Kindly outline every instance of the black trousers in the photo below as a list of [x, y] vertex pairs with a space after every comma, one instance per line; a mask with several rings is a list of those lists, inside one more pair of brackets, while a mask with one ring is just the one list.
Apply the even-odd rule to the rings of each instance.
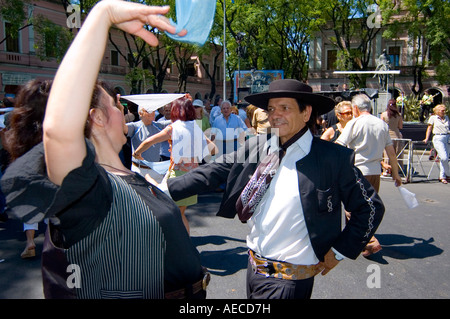
[[264, 275], [258, 274], [253, 271], [252, 266], [249, 261], [247, 269], [247, 298], [250, 299], [311, 299], [314, 281], [314, 277], [302, 280], [287, 280], [269, 277], [266, 278]]

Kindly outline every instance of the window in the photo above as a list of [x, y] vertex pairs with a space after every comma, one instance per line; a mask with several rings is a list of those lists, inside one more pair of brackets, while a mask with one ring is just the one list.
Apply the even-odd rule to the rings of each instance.
[[336, 69], [337, 55], [337, 50], [328, 50], [327, 53], [327, 65], [326, 63], [327, 70], [332, 70]]
[[129, 66], [134, 66], [135, 64], [135, 59], [133, 54], [132, 53], [128, 53], [127, 57], [127, 61]]
[[142, 64], [142, 68], [145, 69], [143, 70], [150, 69], [151, 66], [150, 61], [148, 57], [144, 57], [146, 58], [143, 58]]
[[216, 66], [216, 80], [219, 81], [221, 80], [221, 70], [219, 66]]
[[186, 67], [186, 72], [188, 76], [196, 77], [197, 75], [196, 67], [194, 63], [192, 62], [188, 62], [187, 66]]
[[119, 64], [119, 56], [118, 51], [112, 50], [111, 51], [111, 65], [116, 66], [120, 65]]
[[393, 47], [389, 47], [388, 50], [388, 54], [390, 62], [391, 67], [399, 67], [400, 65], [400, 48], [399, 46], [395, 46]]
[[11, 36], [12, 34], [12, 26], [10, 23], [6, 22], [5, 23], [5, 35], [7, 36], [6, 43], [6, 50], [7, 52], [11, 52], [20, 53], [19, 46], [19, 33], [15, 34], [15, 37]]

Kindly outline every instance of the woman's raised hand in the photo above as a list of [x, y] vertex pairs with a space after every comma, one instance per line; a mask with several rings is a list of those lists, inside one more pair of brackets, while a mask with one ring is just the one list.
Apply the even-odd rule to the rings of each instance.
[[[104, 0], [97, 4], [98, 5], [106, 7], [110, 22], [120, 29], [128, 33], [138, 36], [152, 46], [155, 46], [159, 43], [157, 37], [143, 26], [147, 25], [156, 28], [160, 31], [166, 31], [173, 34], [176, 32], [175, 26], [171, 25], [168, 19], [164, 16], [170, 10], [170, 6], [149, 6], [142, 4], [132, 2], [128, 2], [120, 0]], [[182, 30], [178, 35], [183, 36], [187, 34], [187, 30]]]

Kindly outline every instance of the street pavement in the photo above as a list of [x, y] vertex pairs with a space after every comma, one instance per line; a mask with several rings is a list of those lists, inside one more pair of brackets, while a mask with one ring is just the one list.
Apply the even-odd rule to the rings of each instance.
[[[376, 235], [382, 246], [383, 250], [369, 259], [360, 256], [355, 260], [344, 260], [326, 276], [317, 275], [312, 299], [446, 299], [450, 297], [450, 278], [448, 274], [450, 259], [447, 249], [450, 244], [450, 222], [449, 213], [450, 185], [443, 185], [437, 181], [437, 168], [435, 164], [429, 180], [425, 177], [431, 167], [431, 161], [424, 176], [416, 175], [412, 183], [404, 184], [405, 188], [416, 194], [419, 206], [413, 209], [408, 209], [391, 179], [381, 179], [380, 195], [386, 205], [386, 213]], [[246, 299], [245, 281], [247, 262], [247, 251], [245, 239], [249, 227], [236, 219], [227, 219], [215, 216], [222, 194], [212, 192], [199, 196], [199, 203], [187, 209], [186, 214], [189, 220], [192, 240], [200, 252], [203, 265], [209, 268], [212, 276], [208, 291], [208, 299]], [[40, 269], [40, 257], [44, 234], [45, 224], [41, 224], [36, 240], [38, 257], [28, 260], [21, 260], [20, 254], [25, 246], [25, 236], [20, 222], [11, 219], [6, 222], [0, 222], [0, 299], [43, 299]]]

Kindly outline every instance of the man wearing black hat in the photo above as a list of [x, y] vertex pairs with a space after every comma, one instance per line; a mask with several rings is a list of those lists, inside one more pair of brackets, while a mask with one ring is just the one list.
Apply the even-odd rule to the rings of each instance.
[[[374, 233], [380, 223], [384, 213], [383, 203], [372, 187], [353, 164], [354, 152], [339, 145], [314, 138], [309, 129], [315, 122], [315, 117], [331, 110], [334, 106], [334, 101], [326, 97], [313, 93], [311, 87], [296, 80], [285, 79], [271, 82], [268, 92], [246, 96], [246, 101], [268, 111], [271, 126], [277, 133], [264, 139], [264, 135], [249, 139], [246, 145], [233, 154], [233, 158], [220, 159], [215, 162], [204, 165], [179, 178], [168, 179], [168, 192], [175, 201], [202, 191], [213, 189], [223, 182], [228, 184], [217, 216], [234, 218], [237, 213], [240, 220], [247, 223], [250, 229], [247, 239], [249, 250], [249, 260], [247, 274], [247, 298], [276, 299], [311, 298], [315, 274], [325, 275], [344, 258], [356, 259]], [[352, 213], [351, 219], [342, 231], [341, 225], [342, 215], [341, 204]]]

